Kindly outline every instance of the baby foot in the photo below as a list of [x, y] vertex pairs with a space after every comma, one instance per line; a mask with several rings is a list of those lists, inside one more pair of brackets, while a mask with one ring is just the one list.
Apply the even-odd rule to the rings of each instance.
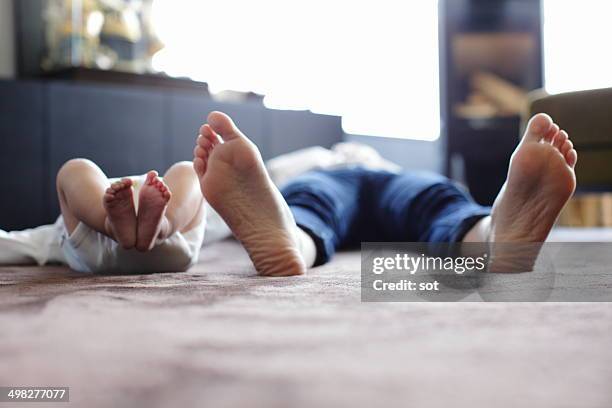
[[170, 229], [169, 220], [164, 216], [170, 199], [171, 199], [171, 193], [167, 186], [159, 179], [157, 171], [148, 171], [146, 180], [140, 191], [139, 198], [139, 205], [137, 221], [138, 223], [137, 232], [136, 249], [143, 252], [151, 250], [155, 244], [157, 237], [164, 237]]
[[130, 249], [134, 247], [136, 243], [136, 236], [137, 222], [134, 205], [132, 183], [131, 179], [126, 178], [112, 184], [106, 191], [103, 200], [103, 205], [107, 213], [107, 217], [105, 221], [105, 227], [108, 235], [115, 239], [123, 248]]
[[219, 112], [212, 112], [208, 117], [208, 123], [201, 127], [194, 154], [194, 165], [204, 197], [226, 222], [238, 240], [243, 244], [259, 274], [269, 276], [285, 276], [304, 274], [305, 265], [299, 249], [298, 229], [289, 208], [278, 190], [271, 181], [257, 147], [239, 130], [228, 116]]
[[491, 240], [495, 242], [544, 242], [562, 209], [575, 190], [576, 184], [574, 168], [577, 161], [577, 154], [566, 132], [560, 129], [547, 114], [538, 114], [531, 119], [527, 127], [524, 137], [511, 158], [507, 179], [493, 205], [491, 223]]

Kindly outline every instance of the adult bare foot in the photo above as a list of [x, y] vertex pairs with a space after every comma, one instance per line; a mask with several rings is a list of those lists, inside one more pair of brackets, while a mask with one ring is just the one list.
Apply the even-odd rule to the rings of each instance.
[[[557, 219], [562, 209], [575, 190], [576, 184], [574, 168], [577, 161], [577, 154], [566, 132], [561, 130], [547, 114], [538, 114], [531, 119], [527, 127], [524, 137], [511, 158], [507, 179], [493, 205], [491, 217], [490, 241], [496, 245], [501, 243], [506, 248], [513, 248], [512, 245], [544, 242]], [[498, 251], [497, 266], [508, 267], [507, 263], [516, 263], [516, 259], [522, 257], [517, 252], [524, 252], [523, 267], [536, 259], [530, 255], [537, 255], [539, 245], [524, 245], [511, 253], [505, 249]]]
[[577, 154], [566, 132], [559, 128], [548, 115], [538, 114], [531, 119], [527, 127], [524, 137], [511, 158], [507, 179], [493, 205], [491, 223], [491, 240], [495, 242], [543, 242], [547, 237], [560, 212], [575, 190], [576, 184], [574, 169], [577, 159]]
[[105, 221], [105, 228], [108, 235], [112, 237], [125, 249], [130, 249], [134, 247], [136, 243], [136, 238], [137, 220], [135, 210], [133, 196], [132, 179], [126, 178], [112, 184], [106, 191], [103, 200], [103, 205], [107, 213], [107, 217]]
[[204, 197], [226, 222], [238, 240], [243, 244], [259, 274], [267, 276], [286, 276], [303, 274], [306, 268], [300, 252], [299, 232], [291, 212], [281, 195], [270, 179], [257, 147], [245, 136], [239, 130], [228, 116], [220, 112], [212, 112], [208, 117], [208, 123], [201, 127], [194, 153], [194, 165]]
[[169, 220], [164, 216], [170, 199], [171, 199], [171, 193], [167, 186], [159, 179], [157, 171], [148, 171], [144, 185], [140, 188], [138, 213], [137, 222], [137, 232], [136, 249], [143, 252], [151, 250], [155, 244], [157, 237], [164, 237], [170, 229]]

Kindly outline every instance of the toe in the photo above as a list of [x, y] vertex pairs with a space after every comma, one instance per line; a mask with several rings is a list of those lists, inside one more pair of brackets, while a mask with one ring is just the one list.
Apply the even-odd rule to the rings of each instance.
[[198, 138], [197, 142], [197, 146], [201, 147], [205, 149], [209, 149], [213, 147], [213, 142], [212, 142], [207, 138], [201, 135]]
[[559, 150], [561, 150], [561, 149], [564, 144], [568, 139], [568, 137], [567, 133], [563, 130], [561, 130], [555, 137], [553, 141], [553, 146]]
[[153, 170], [147, 172], [145, 184], [151, 185], [157, 177], [158, 175], [157, 171]]
[[203, 144], [207, 144], [208, 142], [208, 140], [201, 134], [199, 134], [196, 139], [196, 146], [202, 145]]
[[193, 161], [193, 166], [195, 171], [199, 178], [203, 177], [206, 171], [206, 163], [202, 158], [196, 157], [195, 157]]
[[563, 155], [565, 156], [569, 151], [569, 150], [573, 149], [573, 142], [572, 144], [571, 140], [566, 140], [560, 150]]
[[223, 140], [230, 140], [242, 137], [245, 137], [236, 126], [230, 117], [224, 113], [216, 111], [212, 111], [208, 116], [208, 123], [213, 131], [220, 135]]
[[575, 149], [570, 149], [566, 155], [565, 156], [566, 160], [568, 165], [572, 167], [572, 168], [575, 167], [578, 158], [577, 153]]
[[204, 124], [200, 129], [200, 136], [202, 136], [201, 140], [207, 141], [213, 146], [214, 146], [220, 143], [218, 136], [210, 126], [209, 124]]
[[208, 124], [206, 123], [202, 125], [201, 126], [199, 130], [199, 135], [206, 136], [207, 134], [212, 132], [212, 130]]
[[205, 160], [208, 158], [209, 152], [208, 150], [200, 146], [195, 146], [193, 154], [194, 154], [194, 158], [199, 158], [203, 160]]
[[544, 137], [544, 141], [549, 142], [547, 143], [552, 143], [559, 132], [560, 129], [558, 125], [553, 123], [550, 129], [546, 134]]
[[553, 124], [552, 118], [548, 115], [543, 113], [539, 113], [532, 117], [527, 126], [525, 137], [531, 141], [537, 141], [541, 140], [543, 136], [547, 134]]
[[114, 200], [115, 202], [116, 196], [112, 193], [108, 193], [108, 192], [103, 195], [103, 202], [106, 203], [112, 203]]

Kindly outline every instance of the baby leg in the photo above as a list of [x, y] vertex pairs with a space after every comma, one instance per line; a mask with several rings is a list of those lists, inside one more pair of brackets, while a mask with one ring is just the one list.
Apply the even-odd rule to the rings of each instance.
[[126, 248], [131, 248], [135, 245], [136, 233], [136, 219], [133, 201], [131, 180], [125, 179], [110, 186], [108, 178], [95, 163], [84, 159], [74, 159], [64, 163], [57, 176], [57, 190], [61, 210], [67, 230], [71, 234], [81, 221], [91, 228], [114, 239]]
[[171, 190], [173, 195], [167, 210], [166, 215], [169, 221], [170, 229], [168, 236], [175, 232], [186, 232], [201, 224], [205, 215], [204, 212], [204, 200], [200, 191], [198, 178], [193, 168], [192, 162], [185, 161], [177, 163], [170, 167], [164, 176], [164, 181]]

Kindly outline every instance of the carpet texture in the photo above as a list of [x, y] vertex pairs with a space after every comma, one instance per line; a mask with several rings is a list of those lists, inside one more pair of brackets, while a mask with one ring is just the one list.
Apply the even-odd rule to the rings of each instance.
[[[188, 272], [133, 276], [84, 276], [60, 267], [0, 267], [0, 386], [70, 386], [70, 403], [65, 406], [80, 407], [301, 407], [324, 406], [357, 407], [540, 407], [612, 407], [612, 303], [361, 303], [360, 298], [360, 253], [340, 253], [333, 263], [313, 270], [305, 276], [290, 278], [257, 278], [243, 250], [233, 241], [224, 241], [204, 250], [199, 264]], [[18, 404], [40, 407], [46, 404]]]

